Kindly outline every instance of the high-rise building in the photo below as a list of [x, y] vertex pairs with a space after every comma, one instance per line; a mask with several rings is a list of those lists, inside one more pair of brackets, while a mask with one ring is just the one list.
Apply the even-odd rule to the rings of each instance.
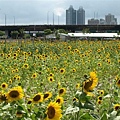
[[75, 11], [72, 5], [71, 4], [68, 10], [66, 10], [66, 25], [76, 25], [76, 9]]
[[89, 19], [88, 21], [88, 25], [99, 25], [99, 20], [97, 19], [91, 18], [93, 19]]
[[105, 25], [106, 24], [105, 20], [101, 18], [99, 21], [100, 26], [101, 25]]
[[78, 11], [77, 9], [77, 25], [85, 25], [85, 11], [82, 7], [79, 7]]
[[107, 15], [105, 15], [105, 20], [107, 25], [116, 25], [117, 23], [117, 18], [114, 17], [114, 15], [111, 15], [110, 13]]

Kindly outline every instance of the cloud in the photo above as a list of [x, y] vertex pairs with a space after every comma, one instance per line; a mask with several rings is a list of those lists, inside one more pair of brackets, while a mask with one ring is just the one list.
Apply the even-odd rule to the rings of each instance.
[[76, 9], [77, 10], [81, 5], [85, 11], [86, 20], [94, 17], [94, 13], [98, 14], [98, 18], [103, 18], [109, 13], [113, 14], [117, 19], [118, 17], [118, 22], [120, 22], [119, 12], [120, 10], [119, 3], [120, 5], [120, 0], [0, 0], [0, 24], [4, 24], [5, 15], [3, 14], [6, 14], [7, 18], [7, 24], [13, 24], [14, 21], [13, 16], [15, 16], [16, 24], [34, 24], [32, 23], [38, 24], [42, 24], [47, 22], [47, 14], [49, 10], [49, 17], [52, 24], [52, 20], [53, 12], [54, 12], [55, 21], [57, 21], [59, 15], [60, 20], [60, 24], [63, 23], [65, 24], [66, 14], [66, 9], [68, 9], [70, 5], [73, 5], [74, 9]]
[[54, 12], [57, 16], [62, 16], [62, 15], [65, 11], [65, 9], [63, 8], [56, 8], [55, 7]]

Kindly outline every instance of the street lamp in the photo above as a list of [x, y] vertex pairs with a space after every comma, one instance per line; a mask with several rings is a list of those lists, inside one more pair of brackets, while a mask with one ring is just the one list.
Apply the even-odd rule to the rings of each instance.
[[7, 20], [6, 15], [4, 12], [5, 18], [5, 27], [6, 25], [6, 18]]
[[[51, 11], [48, 11], [47, 14], [47, 25], [49, 25], [49, 12]], [[54, 24], [54, 12], [52, 12], [53, 14], [53, 26]]]
[[59, 14], [58, 16], [58, 26], [59, 24]]
[[47, 13], [47, 26], [49, 23], [49, 10]]
[[53, 26], [54, 24], [54, 11], [53, 13]]

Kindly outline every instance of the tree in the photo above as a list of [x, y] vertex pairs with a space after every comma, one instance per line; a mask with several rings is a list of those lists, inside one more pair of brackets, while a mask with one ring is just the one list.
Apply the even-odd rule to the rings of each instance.
[[19, 34], [20, 38], [23, 38], [25, 34], [24, 29], [22, 27], [19, 31]]
[[55, 30], [54, 32], [57, 40], [61, 39], [60, 38], [59, 30]]
[[59, 33], [68, 33], [63, 29], [59, 29]]
[[51, 29], [45, 29], [44, 32], [45, 35], [48, 35], [52, 33]]
[[44, 33], [38, 33], [40, 32], [36, 33], [36, 37], [43, 37], [44, 35]]
[[83, 34], [87, 33], [91, 33], [90, 32], [89, 28], [84, 28], [82, 31]]
[[30, 38], [30, 34], [24, 34], [24, 38], [23, 36], [24, 39], [29, 39]]
[[6, 35], [5, 34], [5, 32], [4, 31], [0, 31], [0, 36]]
[[11, 37], [14, 39], [16, 39], [18, 36], [19, 32], [17, 31], [12, 31], [11, 33]]

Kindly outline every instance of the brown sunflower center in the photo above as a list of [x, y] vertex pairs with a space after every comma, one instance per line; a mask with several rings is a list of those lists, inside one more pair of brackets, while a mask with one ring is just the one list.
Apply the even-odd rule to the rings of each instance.
[[118, 105], [117, 107], [116, 105], [115, 110], [118, 110], [120, 107]]
[[10, 97], [15, 98], [19, 96], [19, 92], [16, 90], [14, 90], [9, 93]]
[[85, 80], [84, 89], [88, 91], [89, 91], [89, 89], [91, 86], [93, 82], [93, 80], [88, 81], [86, 82]]
[[60, 89], [59, 94], [61, 94], [65, 91], [63, 89]]
[[34, 101], [38, 101], [42, 98], [41, 97], [40, 95], [36, 95], [33, 99]]
[[97, 99], [102, 100], [102, 97], [101, 96]]
[[17, 111], [17, 113], [15, 114], [21, 115], [22, 113], [22, 111]]
[[32, 102], [30, 99], [27, 103], [27, 104], [31, 104]]
[[61, 73], [65, 72], [63, 71], [65, 70], [61, 70]]
[[3, 83], [2, 88], [5, 88], [7, 86], [4, 84]]
[[29, 67], [27, 66], [29, 65], [24, 65], [25, 68]]
[[2, 101], [6, 101], [7, 99], [8, 98], [4, 95], [1, 95], [0, 98]]
[[120, 80], [118, 80], [118, 85], [120, 85]]
[[56, 103], [60, 103], [60, 99], [58, 99], [57, 98]]
[[55, 116], [55, 111], [54, 107], [50, 106], [48, 109], [47, 115], [48, 113], [48, 118], [51, 119]]
[[44, 99], [48, 97], [50, 95], [48, 94], [44, 94]]

